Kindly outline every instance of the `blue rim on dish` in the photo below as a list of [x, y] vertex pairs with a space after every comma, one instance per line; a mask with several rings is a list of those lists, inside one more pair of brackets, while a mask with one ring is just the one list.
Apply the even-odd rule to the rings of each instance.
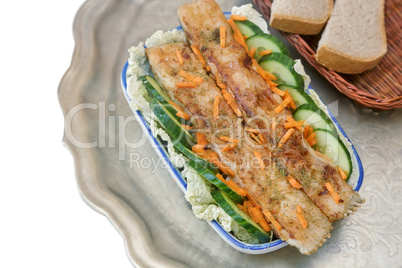
[[[273, 240], [272, 242], [261, 244], [248, 244], [239, 240], [232, 235], [225, 231], [221, 225], [217, 221], [213, 220], [212, 222], [209, 222], [210, 226], [216, 231], [221, 238], [234, 248], [242, 252], [250, 254], [262, 254], [274, 251], [286, 246], [288, 243], [279, 239]], [[148, 138], [158, 154], [168, 166], [168, 170], [183, 192], [186, 192], [187, 188], [187, 184], [177, 169], [170, 160], [168, 154], [157, 138], [153, 136], [152, 132], [147, 122], [140, 111], [131, 109], [133, 112], [144, 131], [144, 132], [148, 134]], [[352, 151], [358, 166], [359, 176], [354, 190], [358, 191], [361, 187], [364, 175], [361, 160], [352, 144]], [[127, 101], [130, 105], [130, 98], [127, 91], [127, 85], [126, 76], [128, 65], [127, 61], [122, 70], [121, 79], [122, 88]], [[330, 111], [328, 110], [329, 115], [331, 119], [345, 138], [349, 139], [344, 131]], [[306, 93], [310, 94], [309, 89]]]

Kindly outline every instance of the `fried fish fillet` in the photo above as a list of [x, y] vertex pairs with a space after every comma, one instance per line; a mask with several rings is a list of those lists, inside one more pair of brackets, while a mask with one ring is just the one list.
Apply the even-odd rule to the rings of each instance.
[[[186, 109], [192, 115], [194, 129], [205, 134], [212, 149], [218, 153], [220, 160], [232, 169], [235, 173], [233, 180], [247, 191], [261, 207], [262, 211], [269, 211], [283, 228], [278, 230], [272, 223], [270, 226], [280, 238], [295, 246], [304, 254], [309, 254], [316, 251], [329, 236], [332, 226], [328, 219], [314, 204], [304, 192], [292, 187], [284, 175], [276, 167], [267, 151], [249, 138], [245, 131], [242, 123], [222, 95], [221, 91], [216, 85], [214, 79], [209, 76], [198, 59], [186, 43], [175, 43], [146, 49], [146, 54], [155, 78], [176, 102]], [[182, 88], [175, 85], [188, 81], [179, 74], [181, 70], [193, 76], [202, 78], [202, 82], [195, 87]], [[222, 149], [228, 144], [218, 137], [227, 136], [241, 141], [234, 149], [226, 151]], [[298, 219], [296, 211], [299, 204], [308, 223], [307, 228], [303, 228]], [[215, 117], [213, 113], [216, 96], [220, 97], [219, 107], [219, 118]], [[264, 162], [263, 169], [255, 158], [255, 152], [259, 153]], [[181, 55], [184, 63], [180, 64], [177, 53]]]
[[[252, 61], [245, 48], [234, 40], [230, 26], [220, 8], [214, 0], [199, 0], [190, 4], [185, 5], [179, 8], [178, 15], [189, 42], [199, 48], [207, 62], [211, 67], [213, 74], [224, 79], [228, 85], [228, 89], [239, 105], [245, 120], [245, 124], [251, 127], [260, 129], [264, 136], [268, 150], [272, 153], [273, 158], [279, 169], [292, 176], [302, 185], [302, 189], [310, 198], [327, 216], [331, 222], [342, 219], [356, 207], [362, 200], [357, 193], [342, 178], [338, 171], [336, 166], [316, 154], [304, 139], [300, 131], [295, 130], [283, 147], [278, 146], [278, 142], [287, 131], [284, 126], [287, 116], [291, 115], [290, 111], [286, 108], [278, 114], [273, 110], [283, 101], [279, 95], [272, 93], [269, 86], [253, 68]], [[326, 186], [329, 181], [341, 199], [337, 203], [332, 197]], [[226, 30], [225, 47], [220, 46], [219, 30], [222, 25]]]

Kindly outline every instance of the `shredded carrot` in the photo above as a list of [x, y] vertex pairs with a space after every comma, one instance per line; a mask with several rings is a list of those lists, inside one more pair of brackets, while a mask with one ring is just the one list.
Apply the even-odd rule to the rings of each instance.
[[303, 125], [305, 124], [305, 120], [297, 121], [293, 121], [295, 120], [289, 122], [285, 122], [284, 125], [285, 129], [293, 128], [294, 127], [298, 129], [299, 130], [301, 130]]
[[267, 76], [267, 72], [261, 67], [255, 59], [252, 59], [252, 64], [253, 66], [263, 79], [265, 80]]
[[272, 230], [271, 229], [268, 224], [260, 210], [261, 209], [255, 208], [257, 207], [253, 207], [249, 209], [251, 218], [257, 223], [259, 223], [264, 230], [264, 231], [268, 232]]
[[264, 170], [265, 166], [265, 165], [260, 153], [256, 151], [254, 151], [254, 154], [260, 166], [260, 169], [263, 170]]
[[262, 134], [260, 133], [258, 136], [262, 143], [266, 143], [266, 141]]
[[276, 87], [271, 87], [271, 91], [281, 96], [282, 98], [285, 94], [285, 92], [281, 90]]
[[217, 77], [217, 83], [218, 87], [222, 89], [226, 89], [226, 87], [225, 82], [221, 79], [223, 78]]
[[307, 138], [306, 141], [310, 144], [313, 140], [314, 138], [315, 140], [316, 133], [315, 132], [311, 133]]
[[247, 192], [247, 196], [246, 194], [247, 199], [251, 202], [252, 206], [256, 207], [260, 209], [261, 209], [261, 207], [252, 196], [248, 193]]
[[245, 213], [248, 214], [248, 210], [242, 205], [241, 204], [237, 204], [237, 207]]
[[273, 118], [272, 123], [272, 130], [275, 131], [276, 127], [276, 120], [277, 119]]
[[282, 102], [282, 103], [278, 105], [279, 106], [275, 108], [274, 111], [277, 113], [279, 113], [291, 102], [292, 98], [288, 97]]
[[226, 43], [226, 39], [225, 34], [226, 34], [226, 30], [225, 26], [220, 26], [220, 45], [223, 49], [224, 48]]
[[216, 119], [220, 118], [219, 117], [219, 108], [220, 96], [218, 95], [216, 96], [215, 96], [214, 100], [214, 104], [213, 117]]
[[184, 109], [175, 103], [171, 101], [168, 101], [169, 104], [177, 111], [176, 115], [181, 118], [186, 119], [184, 120], [189, 120], [190, 118], [190, 117], [185, 111], [184, 113]]
[[262, 141], [253, 133], [251, 132], [249, 133], [252, 138], [258, 143], [262, 145]]
[[268, 210], [265, 210], [261, 213], [263, 213], [267, 220], [273, 224], [275, 228], [279, 231], [282, 229], [281, 225], [279, 224], [273, 216]]
[[268, 72], [266, 72], [268, 77], [272, 80], [276, 81], [277, 79], [274, 75]]
[[232, 19], [227, 20], [227, 21], [230, 25], [233, 30], [234, 33], [233, 34], [234, 39], [246, 49], [247, 53], [249, 53], [248, 47], [247, 46], [244, 40], [243, 36], [238, 28]]
[[303, 213], [302, 209], [300, 205], [297, 206], [296, 214], [299, 221], [303, 228], [303, 229], [307, 228], [308, 225]]
[[192, 75], [183, 70], [180, 70], [179, 73], [179, 75], [186, 79], [187, 79], [198, 84], [201, 84], [203, 80], [203, 78]]
[[217, 173], [215, 176], [224, 183], [227, 184], [227, 182], [224, 178], [220, 173]]
[[177, 82], [176, 87], [181, 88], [188, 88], [186, 87], [194, 88], [198, 85], [197, 84], [193, 82]]
[[[246, 212], [248, 215], [248, 209], [254, 206], [252, 202], [253, 201], [247, 200], [243, 202], [243, 205], [247, 212]], [[248, 196], [247, 194], [246, 196]]]
[[191, 48], [196, 56], [197, 56], [201, 63], [204, 69], [205, 67], [206, 69], [206, 62], [199, 49], [195, 45], [191, 45]]
[[239, 21], [243, 21], [247, 20], [247, 17], [246, 16], [238, 15], [231, 15], [231, 19], [234, 20]]
[[286, 117], [286, 121], [291, 122], [295, 122], [294, 118], [292, 116], [288, 115]]
[[219, 139], [223, 141], [232, 142], [234, 142], [239, 143], [240, 141], [240, 140], [232, 138], [225, 136], [219, 136]]
[[272, 88], [272, 87], [276, 87], [279, 85], [277, 84], [271, 80], [270, 80], [267, 76], [265, 80], [268, 85]]
[[230, 188], [241, 196], [244, 197], [247, 195], [247, 191], [246, 191], [237, 185], [237, 184], [230, 180], [226, 181], [226, 183]]
[[253, 58], [256, 51], [256, 48], [254, 47], [253, 46], [250, 50], [249, 54], [250, 58], [254, 59]]
[[268, 50], [270, 49], [262, 51], [261, 50], [260, 55], [261, 57], [265, 55], [267, 55], [273, 52], [271, 51], [273, 50]]
[[296, 104], [294, 100], [291, 96], [288, 90], [286, 90], [285, 93], [285, 98], [290, 97], [291, 99], [291, 103], [290, 101], [289, 105], [292, 109], [296, 109], [297, 108]]
[[293, 187], [297, 189], [301, 189], [303, 187], [290, 175], [287, 176], [289, 182]]
[[326, 184], [325, 182], [325, 185], [327, 189], [331, 195], [333, 199], [336, 203], [339, 203], [340, 199], [340, 198], [337, 192], [336, 192], [331, 184], [332, 183], [327, 182]]
[[331, 162], [333, 161], [329, 158], [329, 157], [322, 153], [318, 151], [316, 151], [316, 154], [321, 157]]
[[181, 124], [182, 127], [187, 130], [191, 130], [193, 127], [187, 125]]
[[206, 139], [205, 135], [203, 133], [197, 132], [196, 135], [197, 144], [203, 146], [202, 148], [204, 148], [207, 144], [208, 146], [208, 141]]
[[208, 64], [205, 69], [206, 69], [207, 72], [210, 72], [211, 70], [211, 68]]
[[231, 107], [232, 109], [238, 117], [241, 117], [242, 115], [240, 110], [237, 104], [234, 99], [226, 90], [222, 90], [222, 92], [223, 96]]
[[344, 178], [344, 181], [347, 177], [347, 176], [343, 170], [342, 170], [340, 166], [338, 166], [338, 170], [343, 180]]
[[309, 141], [309, 145], [312, 146], [316, 144], [317, 142], [316, 138], [313, 138], [313, 139]]
[[279, 142], [278, 148], [279, 146], [279, 148], [283, 147], [283, 146], [289, 138], [294, 131], [294, 129], [292, 128], [290, 129], [289, 129], [281, 139]]
[[223, 148], [222, 151], [223, 152], [225, 152], [231, 150], [237, 146], [239, 144], [236, 142], [232, 142], [234, 143], [231, 143]]
[[244, 129], [245, 131], [257, 134], [261, 133], [260, 132], [260, 130], [256, 129], [248, 128], [250, 127], [245, 127]]
[[181, 52], [178, 50], [176, 50], [177, 56], [180, 64], [181, 66], [184, 62]]
[[311, 128], [310, 125], [307, 124], [304, 128], [304, 130], [303, 134], [305, 139], [307, 139], [309, 132]]
[[187, 113], [182, 111], [178, 111], [176, 114], [176, 116], [177, 116], [186, 120], [189, 120], [191, 118]]
[[202, 147], [197, 144], [192, 147], [192, 151], [197, 153], [198, 154], [202, 157], [204, 158], [204, 157], [200, 155], [205, 155], [205, 151], [206, 152]]
[[228, 174], [232, 176], [236, 175], [235, 174], [232, 170], [221, 162], [219, 160], [217, 157], [213, 157], [206, 159], [211, 162], [220, 168], [220, 169], [223, 173]]
[[314, 129], [310, 126], [307, 137], [311, 135], [314, 131]]

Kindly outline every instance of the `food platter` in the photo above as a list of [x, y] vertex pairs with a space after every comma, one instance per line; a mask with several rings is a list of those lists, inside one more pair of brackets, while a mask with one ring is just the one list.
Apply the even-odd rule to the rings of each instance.
[[[180, 172], [169, 159], [169, 153], [164, 148], [163, 143], [159, 138], [154, 136], [148, 122], [146, 120], [140, 111], [134, 109], [130, 104], [131, 102], [130, 95], [127, 88], [127, 70], [129, 63], [127, 62], [124, 66], [121, 73], [121, 85], [128, 104], [129, 104], [141, 127], [161, 159], [165, 162], [169, 172], [182, 191], [185, 193], [187, 189], [187, 184]], [[274, 251], [288, 245], [288, 243], [279, 239], [275, 239], [269, 243], [257, 244], [248, 244], [243, 242], [224, 230], [222, 226], [215, 220], [209, 222], [209, 224], [219, 236], [231, 246], [241, 252], [251, 254], [262, 254]], [[353, 169], [354, 171], [349, 183], [355, 191], [359, 190], [363, 182], [364, 173], [361, 161], [354, 147], [350, 143], [350, 152], [352, 156]], [[316, 100], [321, 103], [319, 105], [324, 107], [332, 121], [335, 125], [339, 133], [350, 142], [345, 132], [321, 100]], [[307, 95], [315, 91], [310, 87], [306, 91]], [[225, 16], [229, 18], [232, 12], [224, 12]], [[179, 31], [182, 31], [182, 26], [174, 28]]]

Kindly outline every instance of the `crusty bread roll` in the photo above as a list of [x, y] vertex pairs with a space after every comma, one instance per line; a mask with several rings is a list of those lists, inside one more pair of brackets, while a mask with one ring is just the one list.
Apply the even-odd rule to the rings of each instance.
[[317, 34], [321, 31], [331, 14], [333, 4], [333, 0], [274, 0], [271, 9], [270, 26], [279, 30], [292, 33], [307, 35]]
[[318, 45], [318, 49], [316, 55], [316, 60], [327, 68], [332, 69], [338, 72], [352, 74], [361, 73], [374, 67], [381, 59], [385, 54], [387, 50], [386, 34], [384, 24], [384, 0], [336, 0], [333, 11], [321, 38]]

